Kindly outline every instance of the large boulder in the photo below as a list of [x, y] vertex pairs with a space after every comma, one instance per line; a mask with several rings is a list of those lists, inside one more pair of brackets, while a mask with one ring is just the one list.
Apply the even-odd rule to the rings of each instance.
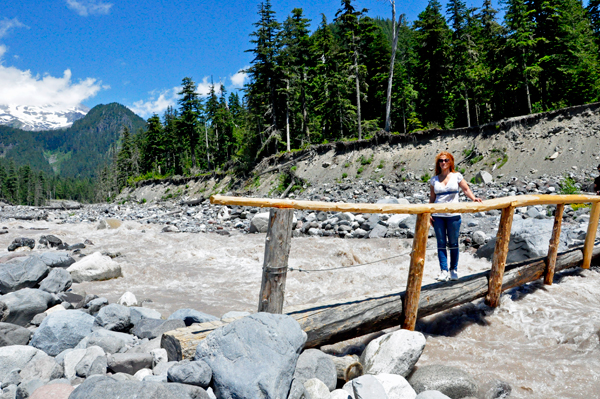
[[6, 307], [2, 321], [15, 324], [22, 326], [27, 326], [34, 317], [36, 315], [44, 312], [49, 308], [55, 305], [59, 301], [56, 297], [49, 293], [36, 289], [25, 288], [2, 296], [0, 296], [0, 303], [4, 303]]
[[330, 399], [331, 396], [329, 388], [318, 378], [311, 378], [304, 382], [303, 386], [304, 386], [306, 394], [310, 399]]
[[68, 399], [70, 394], [74, 391], [74, 387], [67, 383], [52, 383], [54, 384], [45, 385], [35, 390], [29, 399]]
[[161, 313], [153, 309], [142, 307], [129, 307], [130, 311], [131, 319], [132, 324], [135, 324], [142, 319], [161, 319]]
[[135, 345], [138, 340], [137, 337], [124, 333], [106, 330], [107, 329], [97, 329], [93, 333], [82, 340], [78, 345], [78, 347], [84, 347], [97, 346], [102, 348], [107, 353], [115, 353], [120, 352], [123, 348], [132, 347]]
[[171, 331], [176, 329], [185, 327], [185, 323], [181, 320], [175, 319], [170, 320], [150, 319], [142, 319], [131, 329], [131, 333], [138, 337], [142, 339], [144, 338], [153, 339], [158, 337], [167, 331]]
[[23, 327], [14, 324], [8, 323], [4, 323], [0, 322], [0, 347], [15, 345], [27, 345], [32, 335], [31, 331]]
[[20, 376], [24, 382], [35, 380], [40, 380], [45, 383], [51, 380], [62, 378], [64, 374], [62, 366], [56, 362], [54, 358], [42, 352], [42, 354], [38, 354], [21, 369]]
[[51, 293], [58, 293], [63, 292], [70, 288], [72, 284], [72, 279], [70, 273], [64, 269], [60, 268], [51, 269], [48, 275], [40, 284], [39, 289]]
[[434, 390], [439, 391], [452, 398], [462, 398], [470, 396], [476, 396], [478, 392], [478, 386], [472, 376], [465, 372], [457, 368], [443, 365], [431, 365], [418, 367], [408, 380], [410, 384], [417, 393], [430, 390]]
[[199, 386], [206, 389], [208, 386], [212, 378], [212, 371], [206, 362], [199, 360], [195, 361], [183, 362], [174, 365], [167, 370], [167, 378], [169, 382], [174, 382]]
[[43, 351], [52, 356], [56, 356], [65, 349], [74, 348], [82, 339], [91, 334], [95, 318], [83, 312], [76, 310], [66, 310], [53, 313], [47, 316], [35, 332], [31, 341], [31, 345]]
[[254, 216], [251, 221], [249, 229], [249, 233], [266, 233], [268, 229], [268, 225], [270, 216], [270, 212], [262, 212], [264, 213], [259, 213]]
[[173, 383], [166, 383], [143, 381], [120, 381], [110, 377], [104, 376], [100, 377], [88, 378], [73, 391], [68, 399], [100, 399], [113, 398], [144, 399], [148, 398], [157, 399], [211, 399], [204, 389], [195, 386]]
[[[520, 220], [514, 220], [512, 226], [507, 259], [507, 263], [520, 262], [528, 259], [547, 256], [551, 236], [554, 222], [548, 219], [522, 219]], [[477, 250], [476, 256], [491, 260], [494, 252], [496, 241], [495, 236]], [[568, 249], [566, 234], [561, 234], [558, 251], [563, 251]]]
[[12, 346], [0, 347], [0, 381], [6, 381], [11, 371], [15, 369], [23, 369], [31, 362], [40, 359], [44, 359], [49, 357], [44, 352], [31, 346], [16, 345]]
[[39, 239], [39, 244], [44, 245], [46, 245], [52, 248], [58, 247], [59, 246], [63, 243], [61, 239], [53, 235], [42, 235]]
[[85, 257], [72, 265], [67, 269], [71, 274], [74, 283], [78, 283], [86, 281], [99, 281], [122, 277], [122, 274], [120, 265], [107, 256], [103, 256], [100, 252], [96, 252]]
[[95, 375], [105, 375], [107, 370], [107, 359], [106, 354], [103, 349], [97, 346], [90, 346], [85, 351], [84, 355], [75, 367], [75, 372], [78, 377], [85, 378]]
[[124, 332], [129, 330], [131, 326], [131, 315], [130, 310], [128, 307], [116, 304], [110, 304], [100, 309], [95, 320], [95, 325], [102, 327], [108, 330], [120, 332]]
[[335, 365], [330, 356], [317, 349], [307, 349], [299, 356], [294, 374], [294, 379], [298, 380], [303, 383], [308, 380], [313, 378], [317, 378], [323, 382], [327, 387], [330, 392], [336, 388], [337, 380], [337, 374]]
[[361, 363], [363, 364], [365, 374], [378, 374], [383, 373], [400, 375], [404, 377], [408, 376], [424, 350], [426, 340], [422, 333], [406, 330], [399, 330], [379, 337], [369, 343], [361, 356]]
[[36, 254], [31, 256], [36, 256], [49, 267], [54, 268], [67, 268], [71, 265], [76, 262], [69, 254], [68, 252], [63, 252], [58, 251], [54, 252], [44, 252], [40, 254]]
[[38, 257], [30, 256], [23, 260], [16, 260], [3, 264], [0, 268], [0, 293], [5, 294], [19, 290], [23, 288], [33, 288], [48, 275], [49, 269]]
[[374, 376], [384, 388], [385, 392], [389, 399], [416, 399], [417, 394], [405, 378], [399, 375], [395, 374], [390, 374], [382, 373]]
[[296, 363], [307, 337], [296, 320], [286, 315], [258, 313], [235, 321], [210, 333], [197, 347], [195, 360], [204, 360], [213, 370], [213, 388], [218, 398], [286, 398], [291, 384]]
[[352, 380], [352, 387], [355, 399], [389, 399], [382, 384], [372, 375], [364, 375]]
[[210, 321], [215, 321], [220, 319], [212, 315], [201, 312], [193, 309], [186, 308], [184, 309], [180, 309], [176, 311], [167, 318], [170, 320], [176, 319], [184, 321], [186, 326], [196, 323], [202, 323]]

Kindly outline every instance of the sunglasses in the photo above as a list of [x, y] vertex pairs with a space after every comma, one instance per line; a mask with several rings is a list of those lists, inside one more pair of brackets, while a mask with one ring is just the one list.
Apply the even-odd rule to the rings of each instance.
[[438, 163], [447, 163], [451, 161], [448, 159], [440, 159], [439, 158]]

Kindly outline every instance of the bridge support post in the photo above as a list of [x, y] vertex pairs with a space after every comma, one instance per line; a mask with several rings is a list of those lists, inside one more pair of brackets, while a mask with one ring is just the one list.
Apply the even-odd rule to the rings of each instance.
[[583, 251], [583, 258], [582, 269], [589, 269], [591, 264], [592, 254], [593, 249], [597, 231], [600, 214], [600, 203], [594, 202], [591, 209], [589, 222]]
[[511, 229], [515, 208], [513, 205], [503, 209], [499, 226], [492, 263], [488, 287], [488, 293], [485, 299], [485, 303], [491, 307], [498, 307], [500, 303], [500, 297], [502, 290], [502, 285], [509, 245]]
[[417, 318], [418, 309], [421, 290], [429, 226], [430, 217], [429, 213], [418, 214], [417, 218], [412, 250], [407, 286], [402, 311], [402, 329], [414, 330]]
[[565, 204], [558, 204], [556, 208], [555, 215], [554, 224], [551, 238], [550, 240], [548, 253], [546, 261], [547, 266], [546, 271], [544, 277], [544, 284], [548, 285], [552, 285], [555, 271], [555, 267], [560, 239], [561, 228], [562, 220], [564, 209]]
[[291, 244], [291, 238], [293, 218], [293, 209], [281, 209], [271, 208], [268, 229], [266, 239], [261, 288], [259, 297], [258, 312], [278, 313], [282, 314], [289, 255]]

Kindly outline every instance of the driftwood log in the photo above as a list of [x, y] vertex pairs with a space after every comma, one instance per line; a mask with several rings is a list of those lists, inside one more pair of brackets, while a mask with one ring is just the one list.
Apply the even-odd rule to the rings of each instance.
[[[299, 306], [285, 309], [287, 314], [295, 318], [308, 336], [305, 347], [316, 347], [360, 336], [387, 328], [400, 325], [404, 292], [391, 293], [352, 299], [342, 303], [336, 302]], [[422, 318], [483, 297], [487, 294], [490, 271], [462, 277], [457, 281], [435, 283], [422, 287], [418, 310], [418, 318]], [[165, 333], [162, 338], [161, 346], [167, 350], [169, 361], [193, 358], [197, 345], [213, 330], [229, 323], [235, 319], [218, 321], [194, 325]], [[546, 270], [546, 258], [539, 258], [505, 266], [502, 285], [502, 291], [543, 278]], [[555, 266], [555, 272], [580, 266], [583, 260], [582, 248], [576, 248], [558, 255]], [[597, 259], [600, 255], [600, 245], [593, 248], [592, 258]]]
[[342, 380], [346, 382], [358, 377], [364, 374], [364, 369], [357, 355], [348, 355], [341, 357], [334, 356], [328, 355], [333, 362], [336, 368], [337, 379]]
[[44, 213], [37, 214], [31, 215], [17, 215], [5, 214], [1, 212], [0, 213], [0, 218], [6, 219], [10, 219], [11, 218], [17, 220], [47, 220], [48, 218], [48, 214], [44, 212]]

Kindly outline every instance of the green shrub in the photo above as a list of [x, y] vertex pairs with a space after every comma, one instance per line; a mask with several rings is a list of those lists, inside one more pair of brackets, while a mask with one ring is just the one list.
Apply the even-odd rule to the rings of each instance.
[[466, 169], [465, 168], [461, 168], [460, 170], [459, 168], [459, 172], [464, 175], [466, 171]]
[[378, 166], [379, 169], [383, 169], [385, 165], [385, 161], [383, 160], [381, 160]]
[[425, 174], [421, 176], [421, 181], [425, 183], [427, 183], [431, 178], [432, 177], [428, 174], [430, 173], [425, 173]]
[[348, 176], [347, 173], [344, 172], [342, 175], [342, 179], [348, 178], [346, 177]]
[[581, 192], [578, 188], [575, 183], [576, 183], [574, 179], [569, 176], [565, 176], [563, 180], [560, 184], [560, 188], [559, 193], [565, 195], [575, 194], [579, 194]]
[[471, 165], [472, 165], [482, 160], [483, 158], [483, 156], [481, 155], [478, 156], [470, 160]]
[[364, 170], [364, 168], [362, 165], [357, 171], [357, 175], [361, 174]]
[[343, 166], [344, 168], [348, 168], [350, 166], [350, 162], [346, 162]]
[[368, 158], [363, 158], [365, 157], [361, 155], [360, 158], [360, 162], [362, 166], [367, 165], [372, 163], [373, 159], [373, 155], [372, 155]]

